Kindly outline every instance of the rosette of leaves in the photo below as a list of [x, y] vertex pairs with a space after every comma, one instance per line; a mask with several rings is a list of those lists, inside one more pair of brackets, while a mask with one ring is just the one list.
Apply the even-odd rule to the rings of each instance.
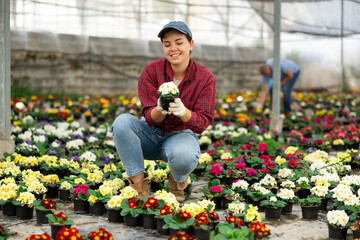
[[61, 212], [57, 214], [51, 213], [46, 215], [47, 219], [48, 217], [49, 224], [55, 224], [70, 225], [74, 224], [74, 221], [67, 218], [69, 216], [62, 212]]
[[194, 220], [190, 214], [184, 211], [181, 210], [173, 212], [173, 214], [169, 214], [164, 217], [165, 225], [162, 227], [165, 229], [169, 228], [177, 230], [184, 229], [193, 225], [195, 221]]
[[161, 210], [166, 204], [165, 200], [153, 198], [148, 198], [143, 206], [145, 214], [146, 213], [153, 214], [157, 216], [161, 215], [160, 209]]
[[280, 207], [284, 207], [286, 206], [286, 202], [280, 199], [278, 196], [274, 195], [273, 196], [269, 195], [268, 197], [267, 195], [267, 199], [261, 201], [260, 205], [263, 206], [272, 207], [276, 209]]
[[90, 199], [92, 195], [93, 196], [97, 199], [96, 200], [95, 202], [89, 201], [89, 203], [92, 207], [95, 203], [96, 202], [101, 202], [105, 203], [109, 200], [111, 196], [110, 194], [106, 194], [106, 195], [101, 194], [100, 190], [98, 190], [88, 189], [88, 199]]
[[89, 186], [84, 185], [82, 184], [78, 184], [74, 189], [70, 190], [72, 193], [72, 199], [78, 199], [83, 201], [87, 201], [88, 197], [89, 197], [89, 193], [88, 192]]
[[129, 214], [131, 214], [132, 217], [136, 217], [144, 213], [143, 202], [143, 200], [142, 199], [138, 199], [130, 198], [128, 199], [123, 199], [121, 203], [121, 207], [122, 209], [120, 214], [121, 216], [125, 216]]
[[211, 199], [215, 197], [220, 197], [224, 195], [225, 195], [225, 191], [224, 193], [225, 188], [224, 186], [220, 184], [220, 180], [217, 178], [214, 179], [208, 182], [208, 187], [201, 190], [205, 196], [209, 199]]
[[317, 206], [321, 204], [321, 199], [313, 195], [309, 195], [311, 196], [307, 196], [307, 197], [302, 199], [298, 199], [298, 200], [300, 204], [300, 205], [305, 206]]
[[33, 206], [36, 207], [34, 208], [40, 211], [47, 211], [49, 210], [53, 212], [61, 207], [62, 205], [61, 203], [57, 203], [53, 200], [48, 198], [45, 198], [45, 194], [43, 199], [38, 199], [33, 202]]

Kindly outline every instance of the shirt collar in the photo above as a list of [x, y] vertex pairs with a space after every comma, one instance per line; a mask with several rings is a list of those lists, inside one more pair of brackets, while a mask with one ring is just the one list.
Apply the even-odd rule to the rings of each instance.
[[[189, 64], [185, 77], [182, 81], [183, 82], [187, 81], [191, 81], [192, 74], [194, 67], [194, 62], [191, 58]], [[170, 62], [166, 60], [166, 74], [168, 78], [168, 79], [170, 82], [173, 78], [173, 73]]]

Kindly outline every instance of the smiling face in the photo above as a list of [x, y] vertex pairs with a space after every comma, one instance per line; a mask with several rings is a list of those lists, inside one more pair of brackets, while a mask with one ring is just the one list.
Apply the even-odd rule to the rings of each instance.
[[173, 66], [175, 66], [188, 65], [190, 58], [190, 53], [192, 50], [194, 45], [194, 41], [192, 40], [191, 39], [190, 43], [185, 34], [175, 30], [172, 30], [166, 33], [165, 33], [163, 39], [162, 37], [162, 42], [163, 50], [165, 57], [171, 64]]

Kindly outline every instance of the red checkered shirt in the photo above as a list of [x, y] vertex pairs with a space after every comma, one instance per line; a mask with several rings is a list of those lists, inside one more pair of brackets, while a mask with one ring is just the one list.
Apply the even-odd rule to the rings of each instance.
[[189, 129], [198, 134], [202, 133], [211, 123], [214, 117], [215, 93], [215, 77], [208, 69], [191, 59], [186, 75], [178, 86], [180, 94], [179, 97], [187, 109], [191, 111], [191, 119], [185, 123], [178, 117], [172, 114], [171, 115], [167, 115], [163, 121], [158, 123], [152, 120], [151, 115], [151, 110], [157, 106], [157, 102], [158, 96], [157, 91], [160, 85], [165, 82], [169, 82], [173, 80], [173, 74], [170, 63], [164, 58], [154, 61], [145, 66], [138, 83], [138, 92], [140, 100], [142, 104], [142, 114], [149, 125], [158, 127], [162, 129], [162, 132], [171, 132], [177, 130]]

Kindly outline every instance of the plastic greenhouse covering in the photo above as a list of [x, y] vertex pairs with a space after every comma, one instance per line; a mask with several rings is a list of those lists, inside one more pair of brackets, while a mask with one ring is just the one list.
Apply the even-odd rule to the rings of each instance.
[[[282, 18], [281, 31], [286, 32], [297, 33], [295, 32], [315, 35], [319, 35], [331, 37], [349, 36], [353, 35], [360, 34], [360, 0], [332, 0], [322, 1], [317, 1], [282, 1], [281, 6], [281, 12]], [[250, 4], [256, 11], [269, 25], [273, 27], [273, 11], [274, 6], [273, 1], [266, 0], [268, 1], [248, 1]]]

